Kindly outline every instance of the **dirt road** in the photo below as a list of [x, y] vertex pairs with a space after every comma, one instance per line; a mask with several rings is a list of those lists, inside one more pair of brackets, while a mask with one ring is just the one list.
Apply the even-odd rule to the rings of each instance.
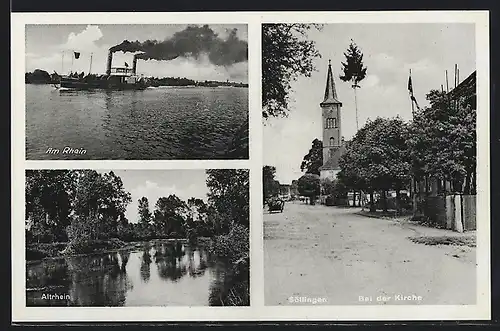
[[360, 209], [305, 205], [300, 203], [286, 203], [284, 213], [264, 213], [265, 305], [311, 304], [314, 300], [318, 304], [341, 305], [374, 304], [476, 304], [476, 249], [465, 246], [449, 246], [445, 245], [431, 246], [413, 243], [408, 237], [423, 235], [438, 236], [447, 235], [454, 236], [459, 234], [448, 230], [432, 229], [403, 222], [361, 216], [355, 214]]

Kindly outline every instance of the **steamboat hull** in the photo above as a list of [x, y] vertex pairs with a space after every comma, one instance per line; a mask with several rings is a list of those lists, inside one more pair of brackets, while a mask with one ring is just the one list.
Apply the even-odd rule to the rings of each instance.
[[143, 90], [147, 88], [147, 84], [139, 82], [135, 83], [128, 83], [114, 82], [107, 80], [90, 82], [82, 81], [83, 80], [66, 79], [62, 78], [60, 82], [60, 87], [62, 88], [76, 90], [92, 90], [96, 89], [115, 90]]

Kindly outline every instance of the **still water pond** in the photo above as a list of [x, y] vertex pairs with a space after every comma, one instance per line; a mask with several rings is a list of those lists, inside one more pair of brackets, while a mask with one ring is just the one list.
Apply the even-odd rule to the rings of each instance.
[[43, 261], [27, 265], [27, 306], [219, 306], [233, 283], [230, 269], [227, 264], [214, 258], [202, 247], [194, 247], [178, 242], [158, 242], [156, 243], [143, 243], [132, 249], [126, 249], [110, 253], [68, 257]]

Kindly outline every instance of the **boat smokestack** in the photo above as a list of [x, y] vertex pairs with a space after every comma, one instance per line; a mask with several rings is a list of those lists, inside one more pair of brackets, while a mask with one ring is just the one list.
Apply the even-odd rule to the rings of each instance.
[[137, 55], [134, 55], [133, 59], [132, 70], [132, 74], [135, 75], [136, 75], [137, 58]]
[[108, 75], [108, 77], [111, 73], [111, 68], [113, 56], [113, 52], [110, 50], [109, 49], [108, 54], [106, 70], [106, 75]]

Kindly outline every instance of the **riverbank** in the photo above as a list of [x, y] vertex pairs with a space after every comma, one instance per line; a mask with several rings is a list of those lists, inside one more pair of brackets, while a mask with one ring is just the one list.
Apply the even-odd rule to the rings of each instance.
[[[88, 246], [88, 251], [84, 252], [71, 252], [67, 250], [68, 246], [68, 242], [38, 243], [27, 244], [25, 257], [27, 263], [35, 262], [46, 259], [52, 259], [61, 258], [67, 256], [74, 256], [85, 255], [95, 253], [101, 253], [110, 252], [123, 249], [128, 249], [136, 247], [141, 247], [146, 242], [153, 243], [151, 244], [162, 242], [174, 242], [188, 243], [187, 239], [170, 238], [158, 239], [154, 239], [142, 241], [132, 241], [126, 242], [116, 238], [106, 240], [97, 240]], [[206, 245], [212, 242], [212, 239], [207, 237], [201, 237], [197, 239], [197, 245]]]

